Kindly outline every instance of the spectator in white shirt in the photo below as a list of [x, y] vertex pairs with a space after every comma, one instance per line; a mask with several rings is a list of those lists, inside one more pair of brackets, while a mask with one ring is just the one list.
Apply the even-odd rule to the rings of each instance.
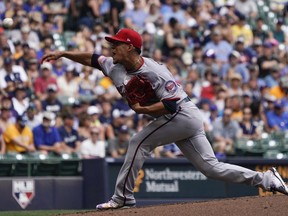
[[13, 60], [12, 57], [6, 57], [4, 60], [4, 66], [0, 71], [0, 88], [5, 90], [6, 93], [8, 93], [8, 95], [13, 95], [13, 93], [15, 90], [17, 84], [23, 84], [26, 88], [28, 81], [28, 77], [23, 67], [18, 65], [15, 65]]
[[250, 18], [254, 18], [258, 16], [258, 10], [256, 2], [253, 0], [236, 0], [235, 5], [235, 9], [239, 11], [247, 17]]
[[87, 139], [82, 142], [81, 145], [80, 149], [81, 157], [85, 159], [98, 158], [104, 158], [106, 154], [105, 146], [105, 142], [104, 141], [100, 139], [99, 135], [100, 131], [97, 127], [92, 127], [90, 130], [90, 138]]
[[29, 98], [27, 96], [26, 92], [26, 88], [24, 86], [20, 85], [18, 85], [15, 90], [15, 95], [16, 96], [12, 97], [12, 103], [14, 110], [18, 113], [16, 114], [20, 115], [20, 116], [24, 114], [24, 113], [27, 109], [29, 105]]
[[79, 88], [79, 84], [78, 80], [75, 76], [75, 69], [73, 65], [69, 65], [66, 70], [65, 74], [57, 78], [57, 84], [59, 88], [58, 96], [64, 97], [76, 97], [78, 96]]

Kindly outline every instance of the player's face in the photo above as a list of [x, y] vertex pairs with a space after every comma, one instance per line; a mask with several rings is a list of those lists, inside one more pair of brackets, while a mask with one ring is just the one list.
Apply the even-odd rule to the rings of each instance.
[[124, 43], [116, 42], [111, 44], [111, 48], [112, 52], [111, 52], [113, 60], [114, 65], [115, 64], [120, 63], [120, 64], [123, 63], [124, 58], [125, 59], [128, 52], [129, 45]]

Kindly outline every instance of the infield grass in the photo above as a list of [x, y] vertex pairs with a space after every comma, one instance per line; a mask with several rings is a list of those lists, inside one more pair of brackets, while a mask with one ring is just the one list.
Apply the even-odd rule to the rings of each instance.
[[40, 210], [29, 210], [31, 211], [25, 210], [22, 210], [18, 211], [0, 211], [0, 215], [3, 216], [48, 216], [63, 215], [70, 213], [82, 212], [86, 212], [89, 210]]

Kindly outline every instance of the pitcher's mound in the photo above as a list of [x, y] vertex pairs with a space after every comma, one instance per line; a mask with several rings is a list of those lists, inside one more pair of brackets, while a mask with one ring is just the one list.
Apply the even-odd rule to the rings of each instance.
[[247, 197], [224, 199], [215, 200], [199, 202], [179, 203], [175, 204], [163, 205], [152, 206], [128, 209], [119, 210], [97, 211], [91, 211], [83, 212], [75, 214], [69, 214], [69, 216], [111, 216], [204, 216], [208, 215], [217, 216], [263, 216], [263, 215], [270, 216], [281, 216], [288, 215], [288, 197], [283, 195], [272, 195], [274, 196], [256, 197]]

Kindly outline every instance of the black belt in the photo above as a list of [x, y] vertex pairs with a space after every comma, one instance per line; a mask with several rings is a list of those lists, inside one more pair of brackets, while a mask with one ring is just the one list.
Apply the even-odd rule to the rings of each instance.
[[178, 103], [179, 106], [180, 104], [190, 102], [192, 100], [188, 97], [185, 98]]
[[182, 100], [184, 102], [188, 102], [192, 100], [187, 96], [187, 97]]

